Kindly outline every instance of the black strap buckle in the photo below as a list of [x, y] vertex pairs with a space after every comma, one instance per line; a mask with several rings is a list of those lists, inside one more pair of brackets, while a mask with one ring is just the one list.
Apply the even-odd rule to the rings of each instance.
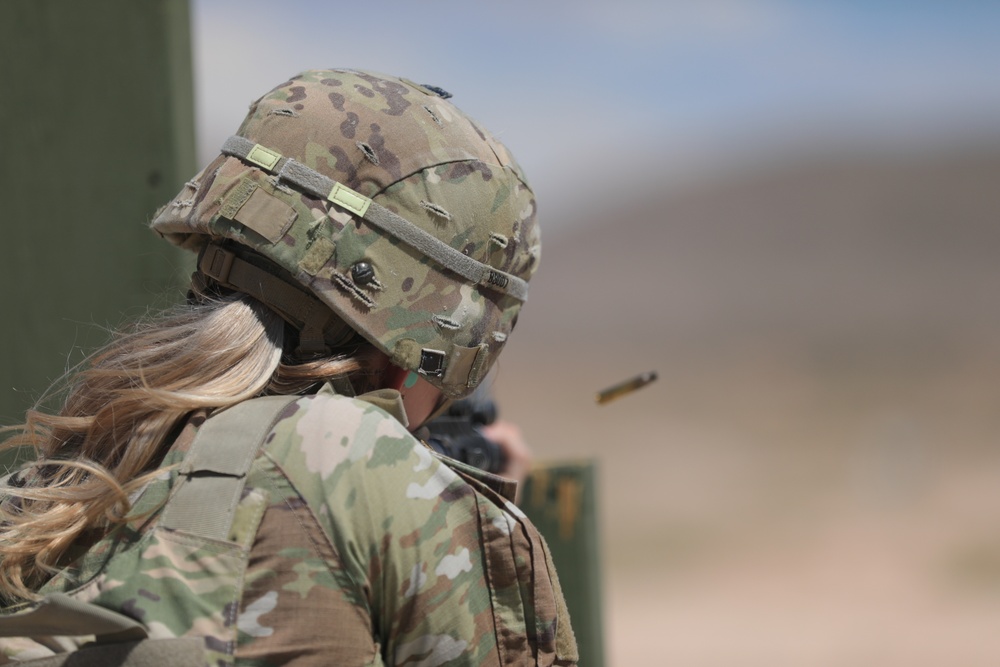
[[445, 359], [445, 353], [442, 351], [425, 348], [421, 350], [421, 360], [418, 368], [419, 372], [425, 375], [437, 377], [441, 377], [444, 373]]
[[228, 279], [236, 256], [234, 252], [215, 244], [209, 244], [203, 249], [198, 268], [202, 273], [223, 285], [230, 286]]

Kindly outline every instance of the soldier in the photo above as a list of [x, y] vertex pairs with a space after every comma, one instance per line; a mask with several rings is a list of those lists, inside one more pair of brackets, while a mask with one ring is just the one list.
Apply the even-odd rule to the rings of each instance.
[[155, 216], [151, 229], [199, 256], [187, 304], [120, 334], [67, 379], [66, 399], [58, 415], [33, 411], [8, 446], [32, 444], [40, 459], [9, 478], [0, 507], [0, 590], [8, 604], [0, 624], [0, 643], [8, 660], [59, 660], [58, 654], [76, 650], [74, 664], [401, 665], [569, 665], [578, 659], [563, 600], [545, 543], [513, 502], [513, 483], [433, 454], [409, 432], [479, 384], [507, 341], [540, 256], [533, 196], [518, 165], [500, 143], [450, 103], [443, 90], [388, 76], [351, 70], [318, 70], [301, 73], [262, 96], [216, 158]]

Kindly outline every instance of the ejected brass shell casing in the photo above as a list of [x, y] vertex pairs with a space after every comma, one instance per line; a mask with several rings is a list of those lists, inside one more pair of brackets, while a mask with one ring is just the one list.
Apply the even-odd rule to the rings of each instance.
[[599, 405], [608, 403], [649, 384], [657, 379], [657, 374], [654, 370], [636, 376], [598, 392], [596, 396], [596, 401]]

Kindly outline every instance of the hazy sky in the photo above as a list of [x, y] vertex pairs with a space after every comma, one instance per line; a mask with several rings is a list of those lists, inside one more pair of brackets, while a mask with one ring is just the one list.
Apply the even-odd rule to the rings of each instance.
[[828, 2], [620, 0], [612, 2], [516, 0], [489, 3], [427, 0], [423, 2], [296, 0], [193, 0], [200, 161], [208, 161], [238, 124], [251, 100], [303, 68], [332, 66], [371, 69], [441, 86], [455, 94], [453, 101], [492, 130], [515, 152], [542, 198], [563, 203], [569, 193], [591, 190], [596, 178], [616, 182], [634, 177], [676, 179], [740, 159], [767, 159], [773, 155], [814, 145], [918, 147], [936, 143], [1000, 138], [1000, 2], [882, 2], [877, 0]]

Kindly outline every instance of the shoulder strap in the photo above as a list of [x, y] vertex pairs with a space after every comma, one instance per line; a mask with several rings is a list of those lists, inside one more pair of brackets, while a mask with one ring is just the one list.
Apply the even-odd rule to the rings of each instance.
[[[228, 538], [235, 511], [257, 452], [284, 409], [300, 397], [292, 395], [261, 398], [243, 402], [210, 417], [199, 429], [180, 468], [180, 481], [164, 509], [160, 526], [183, 530], [202, 538], [224, 540]], [[0, 637], [33, 637], [45, 635], [72, 637], [95, 636], [99, 645], [64, 654], [50, 656], [28, 663], [40, 667], [99, 667], [112, 664], [130, 667], [155, 667], [159, 665], [205, 665], [204, 641], [201, 637], [151, 641], [147, 639], [148, 631], [143, 624], [121, 613], [59, 593], [52, 593], [29, 610], [0, 616]]]
[[284, 408], [300, 397], [292, 395], [263, 397], [242, 402], [212, 416], [199, 428], [191, 447], [180, 468], [181, 480], [168, 502], [158, 525], [164, 527], [189, 532], [205, 537], [221, 540], [227, 539], [231, 526], [235, 509], [241, 497], [248, 473], [260, 447]]

